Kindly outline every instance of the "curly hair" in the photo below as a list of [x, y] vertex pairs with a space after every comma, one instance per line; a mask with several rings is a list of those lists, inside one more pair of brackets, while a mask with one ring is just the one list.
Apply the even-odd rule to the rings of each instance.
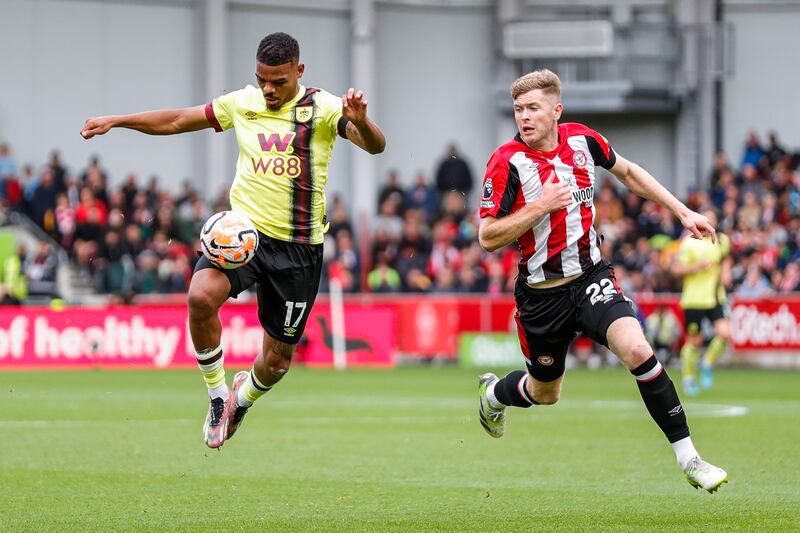
[[276, 66], [299, 61], [300, 52], [298, 41], [286, 33], [279, 32], [270, 34], [263, 38], [260, 43], [257, 50], [256, 58], [258, 62], [271, 66]]

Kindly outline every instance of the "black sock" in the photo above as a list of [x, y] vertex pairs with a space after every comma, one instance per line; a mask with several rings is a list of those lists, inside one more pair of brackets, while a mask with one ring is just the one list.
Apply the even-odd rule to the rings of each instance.
[[671, 444], [689, 436], [689, 430], [683, 409], [673, 383], [662, 366], [652, 355], [647, 361], [630, 372], [636, 377], [640, 393], [651, 416], [661, 429]]
[[494, 394], [498, 401], [507, 406], [513, 406], [526, 408], [537, 403], [529, 396], [525, 386], [524, 378], [529, 374], [525, 371], [518, 370], [512, 372], [497, 382], [494, 388]]

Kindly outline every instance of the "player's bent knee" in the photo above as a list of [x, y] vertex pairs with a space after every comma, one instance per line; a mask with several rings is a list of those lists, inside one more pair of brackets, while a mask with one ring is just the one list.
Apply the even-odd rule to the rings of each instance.
[[652, 357], [654, 353], [652, 348], [646, 343], [640, 343], [638, 342], [629, 347], [626, 355], [623, 359], [629, 368], [629, 369], [633, 369], [644, 363]]
[[192, 290], [191, 287], [187, 297], [190, 313], [202, 317], [215, 314], [220, 306], [220, 304], [211, 292], [201, 288]]
[[295, 346], [276, 341], [271, 348], [266, 359], [266, 365], [269, 372], [275, 377], [279, 379], [285, 375], [289, 371], [294, 353]]

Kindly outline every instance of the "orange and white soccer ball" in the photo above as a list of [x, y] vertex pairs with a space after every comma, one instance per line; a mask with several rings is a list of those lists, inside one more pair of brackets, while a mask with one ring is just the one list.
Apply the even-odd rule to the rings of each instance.
[[212, 215], [206, 222], [201, 231], [200, 240], [203, 254], [214, 264], [225, 269], [233, 269], [241, 267], [250, 261], [255, 255], [259, 244], [258, 233], [252, 221], [244, 215], [236, 211], [225, 211]]

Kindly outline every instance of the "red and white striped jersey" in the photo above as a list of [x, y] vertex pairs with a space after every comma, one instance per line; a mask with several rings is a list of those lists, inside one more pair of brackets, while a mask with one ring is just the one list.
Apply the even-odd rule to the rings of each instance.
[[552, 152], [540, 152], [530, 149], [519, 136], [495, 150], [488, 163], [484, 179], [480, 213], [481, 218], [491, 216], [499, 218], [514, 213], [527, 204], [535, 202], [542, 193], [543, 183], [555, 172], [556, 181], [566, 182], [572, 190], [573, 202], [565, 208], [544, 215], [532, 228], [521, 235], [517, 241], [521, 252], [520, 275], [525, 276], [529, 285], [546, 280], [568, 277], [582, 272], [601, 261], [598, 240], [594, 226], [595, 213], [594, 198], [595, 165], [609, 170], [616, 162], [616, 155], [607, 140], [600, 134], [584, 125], [576, 123], [566, 123], [558, 125], [558, 146]]

